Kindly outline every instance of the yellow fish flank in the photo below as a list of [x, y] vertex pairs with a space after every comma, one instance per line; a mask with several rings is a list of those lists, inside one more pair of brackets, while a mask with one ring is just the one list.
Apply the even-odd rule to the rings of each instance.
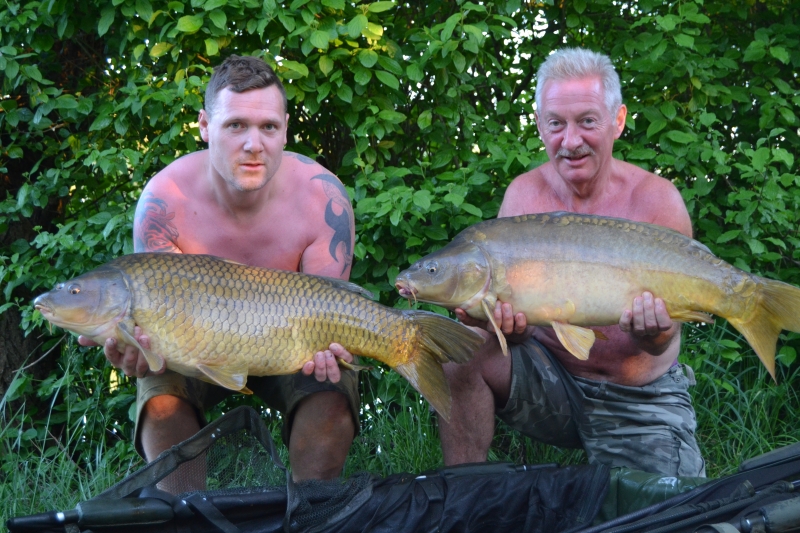
[[[511, 303], [515, 311], [524, 313], [529, 324], [552, 327], [567, 350], [580, 359], [586, 359], [595, 340], [595, 332], [586, 327], [616, 325], [624, 309], [629, 308], [634, 297], [648, 291], [663, 299], [671, 318], [678, 321], [711, 321], [710, 313], [723, 317], [742, 333], [774, 379], [775, 351], [778, 335], [784, 329], [800, 333], [800, 288], [754, 275], [736, 268], [715, 256], [701, 243], [664, 227], [615, 218], [557, 212], [489, 220], [465, 229], [443, 248], [421, 259], [397, 277], [396, 286], [402, 296], [451, 308], [461, 307], [472, 317], [491, 321], [496, 300]], [[507, 351], [502, 333], [498, 333], [501, 346]]]
[[[432, 312], [393, 309], [367, 299], [372, 294], [356, 285], [341, 280], [242, 265], [211, 256], [162, 253], [125, 255], [56, 287], [35, 299], [34, 305], [49, 322], [102, 343], [108, 338], [115, 338], [121, 348], [129, 344], [141, 348], [152, 371], [159, 371], [163, 366], [180, 373], [209, 381], [230, 389], [248, 392], [245, 386], [248, 375], [259, 376], [295, 373], [318, 351], [325, 350], [332, 341], [342, 344], [349, 352], [382, 361], [405, 377], [445, 419], [449, 418], [451, 399], [441, 366], [447, 361], [466, 363], [483, 340], [481, 336], [457, 322]], [[150, 338], [151, 348], [144, 351], [132, 336], [134, 325], [139, 325]]]

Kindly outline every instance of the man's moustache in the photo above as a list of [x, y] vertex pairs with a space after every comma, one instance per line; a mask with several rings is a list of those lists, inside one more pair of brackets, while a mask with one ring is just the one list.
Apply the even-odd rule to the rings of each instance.
[[575, 158], [582, 157], [588, 155], [593, 155], [596, 153], [589, 147], [582, 147], [575, 150], [560, 149], [556, 154], [557, 157], [566, 158]]

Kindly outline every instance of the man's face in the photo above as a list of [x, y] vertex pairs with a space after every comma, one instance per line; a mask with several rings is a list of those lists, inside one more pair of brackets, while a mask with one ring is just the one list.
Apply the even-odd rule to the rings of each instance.
[[610, 114], [605, 103], [603, 86], [599, 76], [569, 80], [554, 80], [546, 82], [540, 108], [536, 114], [537, 126], [549, 157], [561, 178], [576, 185], [593, 179], [610, 168], [614, 142], [621, 134], [625, 125], [626, 107], [621, 106], [615, 117]]
[[281, 164], [283, 149], [287, 141], [287, 129], [288, 115], [284, 109], [281, 93], [276, 86], [265, 88], [253, 89], [238, 94], [226, 88], [218, 93], [215, 106], [210, 115], [204, 110], [200, 111], [199, 124], [202, 139], [207, 142], [212, 170], [221, 177], [235, 190], [244, 192], [261, 189], [274, 175]]

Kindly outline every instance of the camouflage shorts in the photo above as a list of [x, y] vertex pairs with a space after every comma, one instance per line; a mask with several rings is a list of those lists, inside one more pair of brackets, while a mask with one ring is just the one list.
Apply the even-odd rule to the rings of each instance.
[[498, 417], [515, 429], [536, 440], [562, 447], [585, 449], [590, 463], [603, 463], [615, 468], [624, 466], [642, 471], [674, 476], [705, 477], [705, 466], [695, 438], [696, 420], [688, 389], [694, 382], [693, 372], [683, 365], [675, 365], [654, 382], [641, 387], [631, 387], [573, 376], [538, 342], [532, 339], [525, 343], [511, 347], [512, 377], [510, 397], [505, 407], [497, 412]]
[[[247, 380], [247, 387], [269, 407], [280, 411], [285, 416], [282, 431], [283, 442], [288, 444], [293, 414], [300, 401], [313, 393], [325, 391], [339, 391], [347, 397], [353, 418], [355, 431], [357, 435], [360, 425], [359, 419], [360, 399], [358, 388], [358, 372], [341, 369], [341, 380], [335, 384], [329, 381], [320, 382], [312, 375], [307, 377], [300, 372], [288, 375], [256, 377], [250, 376]], [[137, 399], [134, 441], [136, 449], [142, 457], [145, 457], [141, 446], [140, 433], [140, 421], [142, 409], [145, 403], [153, 397], [167, 394], [185, 399], [194, 407], [201, 427], [207, 424], [204, 412], [235, 392], [197, 379], [187, 377], [171, 371], [167, 371], [163, 374], [137, 379]]]

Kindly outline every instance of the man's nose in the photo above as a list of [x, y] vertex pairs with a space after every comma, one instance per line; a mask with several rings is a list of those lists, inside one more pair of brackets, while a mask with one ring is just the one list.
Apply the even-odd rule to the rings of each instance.
[[566, 126], [562, 143], [563, 147], [569, 150], [574, 150], [583, 145], [584, 143], [580, 129], [576, 124], [569, 122]]
[[247, 129], [244, 147], [244, 150], [250, 152], [259, 152], [263, 151], [263, 147], [261, 135], [259, 128], [251, 127]]

